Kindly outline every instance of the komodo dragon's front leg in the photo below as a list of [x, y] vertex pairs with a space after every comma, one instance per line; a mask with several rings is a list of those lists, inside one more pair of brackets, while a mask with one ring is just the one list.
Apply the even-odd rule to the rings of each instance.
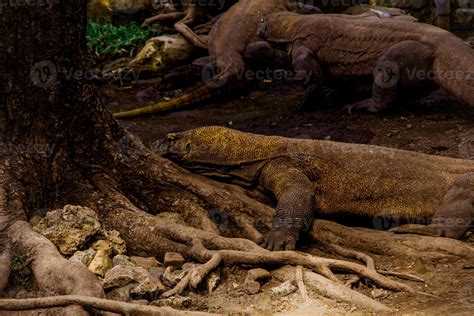
[[272, 229], [265, 235], [260, 245], [269, 250], [294, 250], [300, 232], [306, 227], [308, 227], [313, 217], [314, 196], [315, 192], [313, 183], [291, 160], [282, 158], [270, 161], [261, 171], [260, 180], [261, 186], [272, 193], [277, 200], [276, 215], [274, 216]]
[[378, 60], [374, 70], [374, 80], [372, 88], [372, 97], [345, 107], [350, 113], [355, 109], [375, 113], [382, 111], [394, 103], [399, 95], [408, 92], [415, 93], [421, 95], [430, 90], [434, 90], [436, 85], [430, 76], [434, 59], [434, 48], [416, 41], [408, 40], [400, 43], [393, 46], [383, 55]]
[[443, 236], [456, 239], [461, 239], [472, 226], [474, 219], [474, 173], [470, 173], [457, 177], [452, 186], [445, 196], [442, 204], [434, 215], [429, 225], [408, 224], [397, 227], [390, 230], [396, 233], [409, 233], [439, 237]]

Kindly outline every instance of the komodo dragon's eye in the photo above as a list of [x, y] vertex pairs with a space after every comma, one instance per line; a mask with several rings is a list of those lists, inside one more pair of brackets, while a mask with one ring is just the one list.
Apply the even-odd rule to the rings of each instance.
[[191, 143], [187, 143], [185, 147], [187, 153], [190, 153], [192, 148], [192, 144]]

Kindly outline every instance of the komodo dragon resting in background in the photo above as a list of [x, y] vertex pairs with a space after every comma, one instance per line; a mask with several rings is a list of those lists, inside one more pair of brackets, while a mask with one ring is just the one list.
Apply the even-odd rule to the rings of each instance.
[[237, 90], [245, 85], [245, 81], [238, 76], [247, 68], [243, 56], [249, 44], [260, 41], [256, 32], [258, 25], [263, 17], [274, 12], [293, 10], [305, 12], [318, 12], [319, 8], [291, 3], [286, 0], [240, 0], [221, 16], [211, 29], [208, 46], [210, 57], [215, 61], [220, 73], [188, 92], [176, 98], [166, 101], [151, 104], [144, 107], [122, 112], [114, 113], [115, 118], [124, 118], [159, 112], [194, 104], [225, 92]]
[[306, 73], [305, 78], [311, 77], [308, 93], [314, 96], [322, 94], [322, 84], [332, 80], [337, 81], [339, 86], [346, 84], [363, 82], [372, 83], [372, 98], [357, 103], [348, 107], [349, 111], [353, 109], [364, 109], [370, 112], [377, 112], [392, 104], [400, 95], [411, 96], [432, 90], [439, 86], [445, 89], [459, 101], [474, 107], [474, 51], [459, 38], [449, 32], [430, 25], [395, 19], [361, 19], [339, 15], [298, 15], [288, 12], [278, 12], [265, 17], [258, 29], [259, 36], [271, 43], [285, 46], [292, 60], [296, 73]]
[[262, 245], [270, 250], [294, 249], [300, 231], [311, 223], [314, 213], [327, 216], [337, 214], [368, 217], [385, 217], [412, 220], [432, 220], [430, 225], [411, 225], [398, 227], [398, 232], [413, 233], [435, 236], [444, 236], [459, 239], [471, 228], [474, 216], [474, 161], [437, 156], [377, 146], [314, 140], [292, 139], [274, 136], [264, 136], [241, 132], [222, 127], [205, 127], [170, 135], [154, 144], [154, 148], [162, 155], [169, 158], [191, 171], [242, 185], [259, 188], [272, 194], [277, 201], [272, 230], [266, 234]]

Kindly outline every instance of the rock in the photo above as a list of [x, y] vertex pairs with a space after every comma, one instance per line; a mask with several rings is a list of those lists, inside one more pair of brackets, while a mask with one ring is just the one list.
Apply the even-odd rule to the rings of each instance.
[[297, 289], [297, 287], [293, 285], [291, 281], [286, 281], [277, 286], [278, 287], [274, 287], [270, 290], [276, 295], [281, 296], [286, 296], [296, 291]]
[[94, 257], [90, 263], [88, 267], [89, 270], [94, 273], [102, 277], [104, 277], [108, 270], [109, 271], [113, 266], [113, 265], [112, 261], [109, 256], [111, 251], [111, 248], [103, 250], [97, 250], [97, 251]]
[[98, 240], [93, 243], [92, 243], [91, 247], [95, 250], [100, 251], [100, 250], [102, 251], [109, 256], [112, 254], [112, 248], [111, 244], [107, 241], [103, 240]]
[[251, 281], [257, 281], [261, 283], [264, 283], [268, 281], [272, 278], [271, 274], [267, 270], [260, 268], [255, 268], [257, 269], [252, 269], [247, 272], [246, 281], [244, 282]]
[[85, 266], [89, 266], [91, 262], [95, 256], [97, 251], [91, 248], [88, 249], [84, 251], [76, 251], [69, 259], [69, 260], [79, 262], [85, 265]]
[[112, 9], [110, 5], [109, 0], [89, 0], [87, 4], [87, 18], [93, 21], [103, 22], [107, 22], [111, 20], [112, 13]]
[[206, 286], [208, 293], [212, 293], [217, 287], [220, 281], [220, 270], [218, 269], [216, 269], [211, 272], [210, 272], [206, 278]]
[[192, 299], [188, 297], [184, 297], [179, 295], [176, 295], [169, 298], [163, 299], [155, 300], [151, 302], [151, 305], [158, 306], [158, 307], [167, 306], [178, 309], [182, 309], [189, 308], [192, 304]]
[[185, 39], [180, 35], [165, 35], [149, 39], [133, 60], [128, 64], [136, 71], [146, 71], [156, 72], [170, 67], [171, 66], [184, 62], [192, 57], [193, 46]]
[[165, 271], [165, 268], [163, 267], [151, 267], [148, 271], [148, 273], [151, 277], [156, 278], [161, 280], [162, 277]]
[[241, 285], [241, 289], [247, 294], [252, 295], [257, 294], [260, 290], [260, 286], [259, 282], [251, 280], [247, 280]]
[[186, 275], [187, 271], [179, 269], [180, 270], [173, 270], [173, 267], [167, 267], [164, 272], [162, 276], [162, 279], [163, 283], [169, 287], [173, 287], [177, 284], [178, 284], [181, 279]]
[[38, 215], [36, 215], [32, 217], [29, 221], [30, 225], [33, 226], [33, 227], [38, 225], [43, 217]]
[[121, 265], [131, 266], [135, 266], [137, 265], [133, 262], [131, 260], [128, 256], [124, 255], [117, 255], [112, 258], [113, 264], [114, 266]]
[[153, 267], [159, 267], [160, 265], [160, 263], [153, 257], [145, 257], [133, 256], [129, 258], [137, 265], [145, 269], [146, 270], [148, 270]]
[[167, 267], [181, 268], [185, 261], [182, 255], [178, 253], [172, 252], [166, 252], [164, 258], [164, 266]]
[[38, 232], [50, 240], [59, 250], [62, 254], [71, 255], [78, 250], [80, 246], [83, 246], [90, 237], [97, 233], [100, 228], [100, 224], [96, 212], [89, 208], [80, 206], [66, 205], [63, 209], [59, 209], [48, 212], [44, 218], [42, 218], [38, 225], [34, 227]]
[[125, 265], [117, 265], [111, 269], [107, 272], [102, 283], [103, 288], [105, 289], [124, 286], [132, 282], [141, 283], [145, 281], [148, 277], [147, 271], [141, 267], [137, 267]]
[[113, 249], [113, 253], [116, 254], [125, 254], [126, 252], [126, 245], [125, 241], [121, 238], [119, 232], [115, 230], [100, 230], [100, 235], [104, 237], [106, 241], [108, 241]]
[[377, 299], [384, 299], [390, 296], [390, 292], [387, 291], [382, 289], [375, 288], [373, 289], [372, 289], [370, 293], [372, 297], [372, 298]]
[[130, 291], [138, 285], [138, 283], [133, 282], [131, 283], [126, 285], [126, 286], [115, 288], [110, 292], [106, 294], [106, 298], [109, 299], [113, 300], [126, 302], [129, 301], [130, 297]]
[[148, 277], [138, 285], [130, 291], [130, 298], [135, 299], [133, 300], [145, 299], [150, 301], [158, 299], [161, 294], [166, 291], [166, 289], [159, 279], [152, 279]]

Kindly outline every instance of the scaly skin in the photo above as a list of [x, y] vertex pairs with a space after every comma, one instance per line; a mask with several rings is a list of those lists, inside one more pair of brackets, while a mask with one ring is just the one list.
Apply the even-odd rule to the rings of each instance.
[[444, 88], [458, 100], [470, 106], [474, 106], [474, 51], [459, 38], [449, 32], [430, 25], [395, 19], [363, 19], [338, 15], [296, 15], [289, 12], [279, 12], [265, 17], [258, 30], [259, 35], [269, 42], [286, 46], [296, 71], [310, 71], [314, 85], [322, 85], [327, 79], [345, 81], [351, 80], [360, 81], [374, 77], [372, 98], [355, 105], [354, 108], [365, 109], [371, 112], [377, 112], [392, 104], [399, 93], [413, 94], [422, 90], [429, 90], [437, 86]]
[[176, 98], [164, 102], [152, 103], [144, 107], [122, 112], [114, 113], [114, 117], [119, 118], [125, 118], [165, 111], [182, 107], [206, 100], [214, 96], [231, 91], [237, 90], [245, 85], [245, 81], [238, 76], [247, 68], [243, 56], [248, 45], [255, 42], [260, 41], [256, 33], [257, 27], [263, 17], [274, 12], [286, 11], [290, 8], [286, 0], [267, 0], [263, 1], [249, 0], [240, 0], [221, 16], [214, 26], [213, 26], [209, 35], [209, 51], [211, 59], [215, 60], [220, 73], [208, 81], [200, 85], [188, 92]]
[[329, 215], [344, 214], [368, 217], [381, 217], [424, 220], [433, 219], [430, 225], [417, 225], [397, 228], [398, 232], [414, 233], [455, 238], [462, 238], [470, 227], [474, 217], [474, 161], [425, 154], [369, 145], [343, 143], [328, 141], [293, 139], [274, 136], [264, 136], [241, 132], [222, 127], [205, 127], [176, 134], [170, 134], [163, 140], [156, 143], [155, 148], [160, 154], [171, 159], [191, 171], [233, 182], [241, 185], [256, 186], [274, 196], [277, 201], [276, 211], [272, 230], [264, 236], [263, 245], [271, 250], [294, 249], [300, 231], [311, 222], [315, 211], [319, 214]]

